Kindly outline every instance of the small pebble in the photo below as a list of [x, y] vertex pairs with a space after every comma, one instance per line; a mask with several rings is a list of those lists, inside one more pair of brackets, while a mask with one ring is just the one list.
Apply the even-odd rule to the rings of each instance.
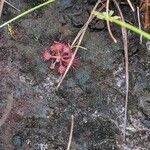
[[19, 77], [21, 82], [25, 83], [26, 82], [25, 77], [21, 76]]
[[103, 30], [105, 27], [105, 25], [103, 21], [98, 21], [94, 23], [91, 23], [89, 27], [91, 28], [89, 29], [96, 30]]
[[15, 147], [15, 150], [22, 150], [22, 144], [23, 140], [22, 142], [22, 137], [18, 135], [15, 135], [13, 138], [13, 143]]
[[72, 22], [75, 27], [80, 27], [84, 25], [83, 19], [82, 16], [73, 16], [72, 18]]

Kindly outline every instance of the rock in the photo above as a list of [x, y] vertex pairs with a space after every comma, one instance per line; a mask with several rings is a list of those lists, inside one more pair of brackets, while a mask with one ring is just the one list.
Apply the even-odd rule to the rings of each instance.
[[145, 93], [141, 98], [140, 96], [140, 101], [139, 105], [142, 109], [145, 114], [149, 117], [150, 117], [150, 93]]
[[75, 27], [82, 27], [84, 24], [82, 16], [73, 16], [72, 18], [72, 22]]
[[99, 20], [95, 22], [92, 22], [89, 26], [90, 29], [95, 30], [103, 30], [105, 28], [105, 24], [104, 21]]
[[13, 143], [15, 147], [15, 150], [23, 150], [23, 146], [22, 148], [23, 144], [23, 140], [21, 136], [19, 135], [15, 135], [13, 138]]

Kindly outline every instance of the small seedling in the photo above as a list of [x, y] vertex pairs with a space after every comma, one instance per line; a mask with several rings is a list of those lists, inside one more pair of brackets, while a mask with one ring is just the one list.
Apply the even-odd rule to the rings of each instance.
[[[69, 64], [73, 54], [72, 49], [70, 45], [62, 42], [54, 42], [51, 47], [46, 48], [42, 54], [42, 57], [44, 61], [50, 61], [51, 63], [50, 68], [52, 69], [56, 69], [60, 75], [63, 75], [65, 72], [68, 66], [68, 64]], [[75, 57], [71, 65], [72, 68], [75, 68], [79, 66], [78, 59], [76, 58]]]
[[126, 28], [138, 34], [143, 36], [144, 37], [148, 39], [150, 39], [150, 34], [146, 32], [144, 32], [144, 31], [139, 29], [132, 25], [127, 23], [120, 20], [119, 19], [118, 17], [114, 16], [114, 17], [109, 14], [108, 14], [104, 12], [102, 13], [95, 11], [94, 10], [93, 15], [94, 15], [98, 18], [103, 20], [107, 20], [118, 25]]

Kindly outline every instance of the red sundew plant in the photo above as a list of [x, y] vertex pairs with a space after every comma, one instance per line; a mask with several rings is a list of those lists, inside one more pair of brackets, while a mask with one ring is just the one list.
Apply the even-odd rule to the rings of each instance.
[[[51, 63], [50, 68], [52, 69], [56, 69], [60, 75], [63, 75], [66, 70], [67, 67], [71, 59], [73, 54], [72, 49], [70, 45], [62, 42], [54, 42], [51, 47], [46, 48], [42, 54], [42, 57], [44, 61], [50, 61]], [[78, 60], [79, 59], [75, 58], [74, 59], [71, 66], [73, 68], [75, 68], [79, 66]]]

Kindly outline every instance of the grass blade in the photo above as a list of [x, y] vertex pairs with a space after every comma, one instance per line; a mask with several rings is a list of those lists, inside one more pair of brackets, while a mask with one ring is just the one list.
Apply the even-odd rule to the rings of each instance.
[[16, 20], [28, 14], [29, 13], [34, 11], [40, 8], [49, 4], [50, 3], [54, 2], [56, 0], [48, 0], [47, 2], [43, 3], [28, 10], [15, 17], [1, 25], [0, 24], [0, 28], [1, 28]]

